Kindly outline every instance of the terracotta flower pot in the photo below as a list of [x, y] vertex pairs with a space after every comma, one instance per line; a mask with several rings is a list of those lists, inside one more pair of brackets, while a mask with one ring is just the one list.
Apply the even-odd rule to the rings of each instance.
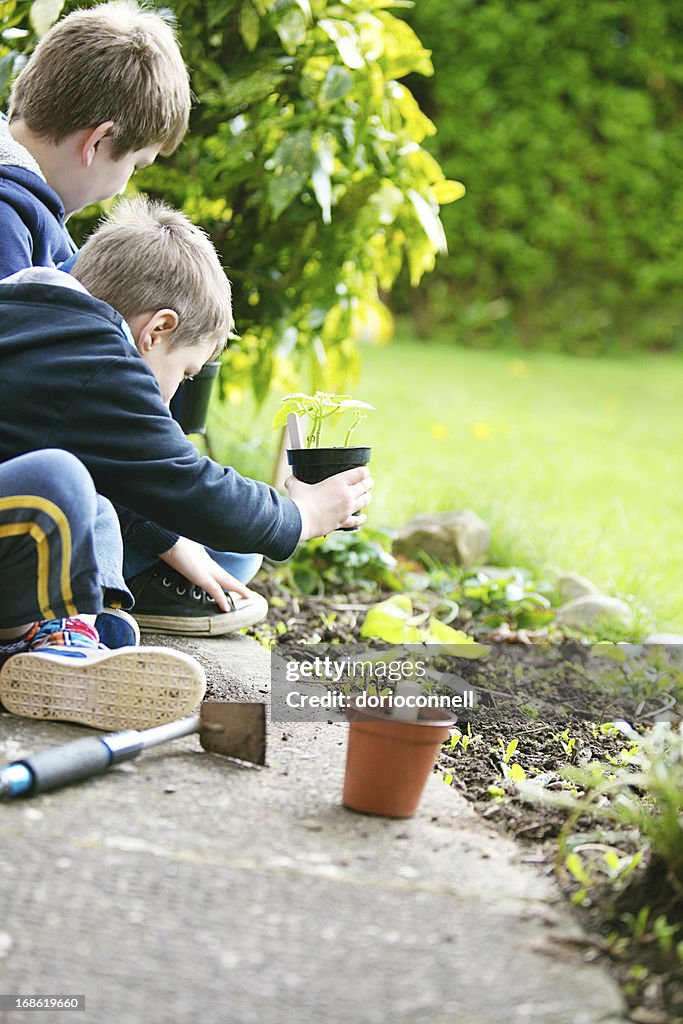
[[206, 430], [206, 422], [210, 400], [215, 380], [219, 372], [221, 365], [220, 361], [207, 362], [192, 379], [183, 382], [171, 401], [170, 408], [172, 414], [186, 434], [204, 434]]
[[416, 811], [425, 785], [434, 765], [438, 748], [446, 739], [456, 720], [453, 716], [437, 709], [421, 709], [418, 720], [411, 722], [395, 720], [385, 713], [354, 709], [349, 709], [348, 716], [350, 722], [343, 799], [343, 803], [347, 808], [364, 813], [396, 818], [410, 818]]

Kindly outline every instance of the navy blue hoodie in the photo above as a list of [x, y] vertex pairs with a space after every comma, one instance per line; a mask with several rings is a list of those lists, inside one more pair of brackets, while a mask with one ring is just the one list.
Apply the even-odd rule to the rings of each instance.
[[58, 195], [45, 181], [38, 165], [25, 148], [16, 142], [10, 135], [6, 118], [0, 115], [0, 280], [25, 267], [36, 266], [56, 267], [66, 260], [77, 250], [64, 224], [64, 207]]
[[301, 520], [296, 504], [265, 484], [248, 479], [198, 454], [164, 404], [154, 375], [121, 329], [122, 317], [109, 306], [86, 293], [59, 286], [34, 283], [0, 284], [0, 462], [37, 449], [56, 448], [72, 452], [88, 468], [98, 492], [118, 505], [173, 532], [218, 550], [261, 553], [279, 561], [291, 555], [300, 538]]

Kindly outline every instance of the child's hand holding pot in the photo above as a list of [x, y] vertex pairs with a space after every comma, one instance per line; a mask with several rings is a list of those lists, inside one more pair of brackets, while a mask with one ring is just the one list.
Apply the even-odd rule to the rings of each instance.
[[353, 515], [370, 503], [374, 482], [367, 467], [362, 466], [334, 475], [316, 484], [306, 484], [291, 475], [285, 482], [285, 487], [299, 509], [302, 521], [301, 541], [324, 535], [337, 529], [357, 527], [366, 521], [366, 515]]

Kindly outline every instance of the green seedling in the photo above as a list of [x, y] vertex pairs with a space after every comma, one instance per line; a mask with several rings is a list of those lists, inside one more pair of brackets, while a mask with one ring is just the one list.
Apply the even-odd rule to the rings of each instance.
[[366, 411], [374, 411], [374, 407], [367, 403], [353, 399], [348, 395], [336, 395], [317, 391], [312, 395], [301, 393], [291, 393], [282, 399], [281, 406], [273, 420], [272, 426], [276, 428], [285, 426], [289, 415], [293, 413], [300, 417], [308, 416], [309, 424], [306, 440], [306, 448], [320, 447], [323, 423], [333, 416], [348, 412], [352, 413], [354, 418], [345, 435], [343, 447], [349, 446], [352, 435], [360, 424], [366, 417]]
[[650, 908], [647, 906], [642, 906], [636, 915], [630, 912], [623, 914], [621, 919], [628, 929], [633, 938], [640, 941], [644, 938], [647, 933], [650, 913]]
[[633, 937], [639, 941], [655, 941], [660, 950], [667, 955], [673, 952], [675, 938], [680, 929], [680, 924], [670, 924], [665, 914], [659, 915], [654, 920], [650, 921], [650, 908], [646, 905], [641, 907], [637, 914], [629, 913], [622, 915], [621, 919]]
[[654, 921], [652, 926], [654, 935], [658, 945], [662, 952], [668, 954], [672, 952], [674, 940], [681, 927], [679, 924], [670, 925], [665, 915], [660, 915]]
[[504, 779], [509, 780], [515, 783], [522, 782], [526, 779], [526, 773], [522, 766], [518, 763], [510, 763], [511, 758], [518, 746], [519, 740], [515, 737], [506, 745], [503, 739], [499, 737], [498, 744], [502, 752], [501, 768]]
[[459, 745], [465, 754], [470, 744], [476, 739], [471, 732], [471, 726], [468, 722], [467, 728], [467, 732], [463, 734], [459, 729], [454, 729], [451, 734], [450, 740], [445, 744], [443, 749], [447, 752], [454, 752]]
[[576, 740], [574, 737], [570, 737], [569, 729], [565, 729], [563, 732], [554, 735], [553, 739], [559, 742], [564, 752], [568, 759], [571, 759], [575, 749], [576, 744]]
[[519, 740], [517, 738], [513, 738], [506, 746], [504, 741], [500, 736], [498, 739], [498, 743], [503, 753], [503, 763], [507, 765], [509, 762], [512, 755], [518, 747]]

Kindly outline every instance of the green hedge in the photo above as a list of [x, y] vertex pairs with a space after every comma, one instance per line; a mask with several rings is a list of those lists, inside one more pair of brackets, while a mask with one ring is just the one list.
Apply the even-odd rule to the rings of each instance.
[[409, 80], [416, 96], [439, 130], [428, 145], [448, 173], [455, 172], [468, 188], [466, 200], [443, 212], [451, 256], [440, 261], [425, 293], [429, 302], [427, 324], [446, 318], [457, 335], [474, 343], [494, 344], [512, 332], [522, 340], [590, 351], [611, 344], [669, 349], [682, 345], [681, 301], [683, 286], [683, 135], [681, 131], [683, 7], [668, 0], [637, 3], [626, 0], [523, 0], [419, 0], [405, 16], [431, 52], [436, 74], [429, 80]]

